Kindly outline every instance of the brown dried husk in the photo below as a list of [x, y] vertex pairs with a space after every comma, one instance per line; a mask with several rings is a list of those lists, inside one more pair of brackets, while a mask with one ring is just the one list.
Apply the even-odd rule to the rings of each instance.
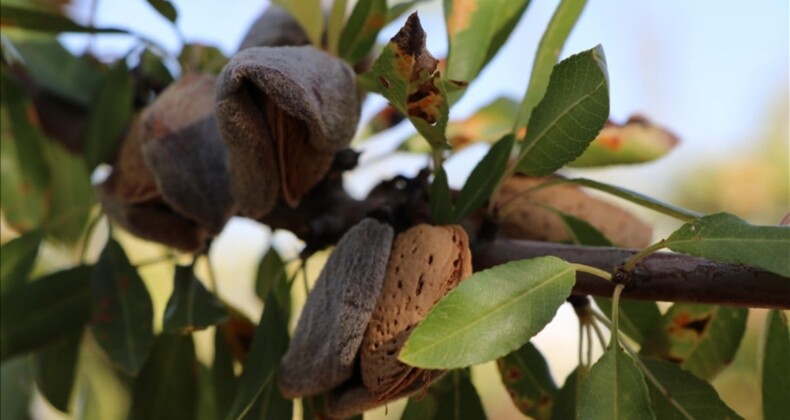
[[143, 158], [153, 174], [163, 198], [175, 211], [195, 221], [213, 234], [219, 234], [234, 210], [234, 204], [231, 195], [227, 153], [213, 113], [215, 77], [206, 75], [187, 75], [164, 90], [156, 100], [144, 110], [141, 117], [143, 125], [140, 137]]
[[585, 220], [595, 227], [613, 243], [619, 246], [633, 248], [644, 248], [652, 242], [652, 228], [627, 211], [585, 193], [580, 187], [570, 184], [561, 184], [525, 194], [518, 194], [558, 177], [530, 177], [522, 175], [516, 175], [505, 181], [497, 201], [498, 208], [503, 208], [500, 230], [501, 236], [506, 238], [558, 242], [570, 241], [566, 227], [558, 215], [539, 205], [544, 205]]
[[348, 231], [338, 243], [324, 267], [303, 309], [288, 350], [281, 362], [278, 374], [278, 385], [283, 395], [288, 398], [314, 395], [329, 391], [350, 378], [354, 372], [354, 363], [366, 329], [381, 289], [392, 243], [393, 229], [372, 219], [365, 219]]
[[418, 225], [397, 236], [393, 245], [381, 294], [366, 332], [360, 353], [360, 365], [363, 382], [373, 398], [381, 402], [400, 395], [413, 383], [425, 375], [425, 371], [405, 365], [396, 358], [415, 326], [424, 319], [430, 309], [446, 294], [472, 273], [471, 256], [467, 235], [461, 226], [440, 226]]
[[356, 129], [360, 110], [353, 70], [340, 60], [310, 46], [270, 48], [266, 47], [250, 48], [235, 55], [220, 74], [217, 86], [216, 111], [221, 131], [229, 150], [232, 175], [232, 189], [242, 215], [259, 219], [269, 213], [281, 195], [291, 207], [298, 205], [301, 196], [318, 183], [328, 171], [335, 153], [348, 145]]

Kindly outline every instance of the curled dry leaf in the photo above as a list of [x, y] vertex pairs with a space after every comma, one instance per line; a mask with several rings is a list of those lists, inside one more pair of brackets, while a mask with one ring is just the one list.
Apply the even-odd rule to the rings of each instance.
[[242, 215], [258, 219], [269, 213], [280, 195], [291, 208], [297, 205], [303, 195], [319, 182], [329, 169], [335, 153], [348, 145], [355, 131], [360, 111], [353, 70], [340, 60], [310, 46], [273, 48], [263, 47], [246, 49], [233, 57], [220, 75], [217, 86], [216, 111], [222, 133], [230, 154], [232, 190]]
[[371, 219], [365, 219], [345, 234], [329, 258], [307, 300], [287, 352], [282, 360], [278, 375], [278, 385], [283, 395], [289, 398], [313, 395], [326, 392], [340, 385], [353, 375], [355, 360], [381, 288], [392, 244], [393, 232], [391, 227]]
[[405, 365], [396, 358], [414, 327], [423, 320], [431, 308], [447, 293], [472, 273], [471, 258], [467, 236], [462, 227], [456, 225], [435, 227], [427, 225], [418, 225], [397, 236], [393, 245], [382, 290], [370, 323], [365, 333], [361, 351], [360, 364], [363, 382], [373, 398], [381, 402], [403, 395], [413, 382], [438, 375]]
[[252, 25], [243, 39], [239, 47], [239, 51], [253, 47], [299, 46], [311, 44], [309, 38], [296, 20], [284, 9], [271, 3], [260, 16]]
[[577, 186], [569, 184], [562, 184], [522, 195], [518, 195], [555, 177], [533, 177], [517, 175], [505, 181], [497, 201], [499, 207], [508, 205], [501, 217], [501, 233], [503, 237], [518, 239], [558, 242], [570, 240], [565, 226], [558, 215], [539, 205], [544, 205], [585, 220], [598, 229], [602, 234], [616, 245], [632, 248], [640, 248], [650, 245], [652, 238], [652, 228], [625, 210], [588, 195]]
[[153, 174], [164, 199], [175, 211], [195, 221], [213, 234], [218, 234], [229, 218], [234, 208], [229, 186], [230, 184], [226, 150], [220, 135], [213, 109], [215, 77], [203, 75], [190, 75], [169, 86], [142, 114], [143, 130], [140, 138], [143, 158]]
[[134, 119], [122, 144], [111, 174], [98, 188], [99, 198], [106, 213], [134, 235], [186, 251], [200, 250], [210, 237], [220, 232], [233, 211], [226, 154], [212, 111], [214, 78], [206, 76], [188, 76], [172, 85]]

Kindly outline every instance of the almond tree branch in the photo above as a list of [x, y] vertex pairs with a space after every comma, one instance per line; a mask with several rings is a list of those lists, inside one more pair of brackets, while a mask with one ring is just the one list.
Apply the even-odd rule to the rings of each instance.
[[[622, 296], [625, 299], [698, 303], [765, 308], [790, 309], [790, 279], [770, 272], [746, 266], [729, 264], [678, 254], [659, 252], [647, 256], [636, 267]], [[521, 240], [498, 239], [492, 242], [478, 246], [472, 251], [475, 271], [486, 269], [509, 261], [553, 255], [573, 263], [589, 265], [613, 273], [615, 269], [637, 251], [617, 248], [578, 246]], [[615, 285], [597, 277], [584, 273], [579, 273], [572, 293], [586, 295], [611, 296]]]

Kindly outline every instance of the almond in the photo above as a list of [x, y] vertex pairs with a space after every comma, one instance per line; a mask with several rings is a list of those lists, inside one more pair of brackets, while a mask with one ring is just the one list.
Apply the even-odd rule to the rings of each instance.
[[466, 232], [459, 226], [442, 226], [436, 227], [422, 224], [414, 227], [396, 237], [387, 266], [383, 287], [362, 343], [360, 364], [363, 382], [375, 400], [384, 401], [400, 395], [424, 374], [422, 370], [408, 366], [397, 360], [398, 354], [414, 328], [437, 302], [472, 272], [470, 252]]

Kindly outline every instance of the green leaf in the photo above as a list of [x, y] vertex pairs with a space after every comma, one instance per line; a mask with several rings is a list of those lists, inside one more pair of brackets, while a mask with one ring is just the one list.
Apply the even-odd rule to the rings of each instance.
[[[655, 302], [630, 300], [619, 300], [619, 325], [620, 331], [624, 333], [635, 341], [636, 343], [641, 344], [655, 329], [661, 321], [661, 314], [657, 304]], [[611, 318], [612, 304], [612, 299], [595, 296], [594, 300], [603, 313], [607, 318]]]
[[632, 117], [625, 125], [607, 124], [590, 146], [579, 158], [568, 164], [569, 167], [597, 167], [621, 164], [636, 164], [651, 161], [662, 157], [671, 151], [680, 142], [673, 134], [662, 128], [653, 124], [641, 117]]
[[92, 285], [92, 295], [93, 321], [91, 325], [93, 336], [112, 361], [129, 375], [136, 375], [145, 362], [154, 341], [153, 326], [153, 309], [151, 297], [136, 269], [130, 263], [124, 251], [118, 243], [111, 239], [107, 243], [94, 269]]
[[529, 260], [514, 261], [475, 273], [439, 301], [412, 333], [399, 356], [400, 360], [412, 366], [445, 369], [468, 366], [499, 358], [519, 348], [544, 327], [554, 316], [557, 310], [569, 295], [575, 282], [575, 271], [568, 263], [555, 257], [542, 257]]
[[339, 44], [339, 51], [340, 57], [353, 64], [365, 58], [375, 44], [376, 39], [381, 28], [386, 24], [387, 12], [387, 4], [386, 0], [360, 0], [356, 4], [349, 19], [344, 28], [340, 37]]
[[446, 87], [437, 70], [438, 60], [432, 57], [425, 47], [426, 34], [421, 26], [418, 16], [415, 12], [408, 19], [403, 28], [392, 38], [372, 65], [370, 70], [361, 77], [361, 84], [372, 87], [388, 99], [394, 108], [408, 117], [417, 130], [429, 143], [434, 151], [443, 151], [447, 146], [445, 135], [449, 112], [446, 94]]
[[205, 329], [212, 325], [219, 324], [228, 318], [228, 311], [215, 295], [208, 291], [194, 275], [192, 266], [180, 266], [176, 265], [175, 271], [173, 292], [166, 306], [163, 321], [163, 330], [168, 333], [178, 333], [183, 334]]
[[449, 373], [447, 380], [451, 385], [449, 391], [444, 393], [437, 398], [437, 412], [441, 419], [464, 420], [473, 420], [486, 418], [484, 410], [480, 399], [468, 373], [463, 370], [456, 370]]
[[217, 75], [229, 60], [218, 48], [199, 44], [185, 44], [182, 49], [179, 55], [178, 60], [184, 72], [207, 73]]
[[599, 46], [593, 49], [574, 55], [564, 60], [554, 67], [545, 95], [533, 111], [516, 165], [519, 171], [528, 175], [539, 176], [551, 174], [568, 163], [579, 157], [587, 147], [595, 138], [607, 120], [609, 113], [608, 77], [603, 49]]
[[338, 56], [338, 45], [340, 41], [341, 31], [344, 30], [344, 26], [346, 14], [347, 0], [333, 0], [328, 22], [327, 27], [327, 50], [333, 55]]
[[[528, 5], [530, 0], [475, 0], [471, 1], [455, 0], [444, 0], [444, 8], [448, 39], [448, 52], [446, 72], [446, 78], [466, 82], [471, 82], [494, 55], [508, 37]], [[461, 97], [462, 91], [450, 96], [452, 103]]]
[[80, 266], [75, 268], [56, 272], [14, 289], [0, 298], [0, 360], [5, 360], [11, 356], [40, 348], [66, 335], [80, 331], [90, 320], [90, 285], [91, 267]]
[[130, 420], [160, 420], [181, 419], [188, 420], [196, 418], [198, 402], [198, 364], [196, 359], [193, 339], [191, 335], [175, 335], [166, 333], [158, 336], [155, 341], [147, 361], [141, 370], [134, 384], [130, 416]]
[[20, 86], [10, 79], [4, 70], [0, 75], [2, 82], [3, 102], [0, 119], [0, 181], [0, 199], [4, 218], [16, 231], [25, 232], [41, 226], [46, 217], [48, 210], [49, 169], [45, 160], [43, 150], [44, 138], [34, 125], [36, 113], [30, 113], [33, 105]]
[[45, 151], [51, 173], [50, 215], [45, 227], [48, 234], [67, 245], [75, 245], [79, 240], [88, 221], [92, 205], [95, 201], [95, 197], [89, 174], [84, 159], [80, 156], [73, 154], [59, 143], [47, 141]]
[[85, 140], [85, 158], [91, 171], [100, 163], [107, 162], [112, 158], [115, 152], [133, 113], [134, 91], [134, 81], [131, 74], [124, 61], [117, 61], [109, 71], [104, 74], [92, 101]]
[[47, 34], [39, 34], [17, 31], [3, 30], [4, 34], [9, 38], [24, 62], [24, 68], [28, 73], [35, 85], [68, 100], [76, 105], [89, 106], [92, 100], [93, 94], [101, 79], [101, 75], [97, 66], [89, 57], [76, 57], [63, 47], [54, 36]]
[[137, 83], [144, 83], [158, 91], [164, 88], [175, 80], [173, 76], [168, 68], [163, 63], [164, 58], [149, 48], [143, 51], [139, 59], [140, 60], [139, 67], [135, 69], [140, 75], [141, 80]]
[[408, 1], [404, 1], [394, 5], [389, 8], [387, 15], [386, 23], [388, 24], [394, 21], [413, 8], [419, 3], [428, 1], [430, 0], [412, 0]]
[[406, 406], [401, 416], [401, 419], [430, 420], [436, 418], [438, 409], [438, 403], [436, 398], [433, 394], [434, 384], [428, 391], [424, 397], [410, 397]]
[[225, 339], [224, 324], [217, 325], [214, 341], [214, 345], [215, 353], [211, 371], [212, 375], [213, 390], [217, 408], [218, 418], [224, 418], [230, 409], [238, 387], [238, 382], [234, 372], [234, 361], [229, 346]]
[[218, 411], [215, 391], [213, 370], [205, 366], [201, 363], [197, 363], [199, 370], [199, 395], [197, 405], [197, 420], [214, 420], [222, 417]]
[[609, 348], [604, 354], [592, 367], [580, 390], [578, 405], [578, 419], [655, 419], [656, 417], [651, 407], [647, 386], [643, 375], [631, 357], [624, 353], [617, 344], [616, 348]]
[[575, 420], [577, 411], [577, 398], [584, 378], [586, 378], [586, 372], [584, 373], [581, 382], [579, 379], [579, 372], [586, 368], [578, 367], [567, 376], [562, 388], [556, 394], [552, 412], [549, 418], [553, 420]]
[[502, 381], [515, 405], [522, 413], [532, 418], [541, 419], [551, 418], [555, 395], [558, 391], [544, 358], [537, 348], [529, 342], [519, 349], [498, 360], [497, 364]]
[[[279, 306], [276, 298], [271, 293], [267, 298], [261, 318], [254, 335], [251, 349], [246, 359], [243, 372], [239, 381], [238, 391], [229, 413], [225, 418], [229, 420], [238, 420], [245, 417], [260, 398], [282, 398], [276, 390], [275, 376], [280, 360], [287, 350], [289, 338], [286, 323], [282, 316], [282, 310]], [[272, 409], [283, 406], [280, 404], [272, 404]], [[273, 395], [271, 388], [275, 389]]]
[[549, 206], [548, 205], [536, 204], [555, 214], [561, 219], [573, 244], [592, 246], [613, 246], [612, 242], [608, 239], [594, 226], [585, 220], [561, 211]]
[[765, 420], [784, 419], [787, 415], [787, 397], [790, 393], [790, 333], [786, 316], [777, 310], [772, 310], [767, 314], [766, 323], [766, 331], [762, 367], [762, 393], [763, 415]]
[[522, 102], [516, 121], [516, 128], [525, 127], [530, 120], [533, 110], [539, 103], [546, 93], [552, 71], [559, 58], [560, 54], [569, 35], [586, 5], [586, 0], [561, 0], [550, 21], [541, 39], [534, 61], [526, 94]]
[[790, 226], [754, 226], [732, 214], [719, 213], [686, 223], [668, 237], [665, 244], [671, 250], [696, 256], [729, 263], [752, 265], [790, 278]]
[[83, 26], [62, 15], [50, 13], [29, 8], [17, 7], [3, 4], [0, 8], [0, 21], [4, 27], [14, 27], [38, 31], [58, 33], [65, 32], [88, 33], [127, 33], [127, 31], [114, 28], [99, 28]]
[[10, 360], [4, 361], [0, 367], [0, 399], [3, 401], [0, 405], [0, 418], [5, 419], [30, 419], [30, 405], [33, 393], [33, 371], [29, 357], [22, 356]]
[[455, 204], [455, 212], [454, 223], [459, 223], [487, 201], [497, 183], [503, 175], [508, 162], [515, 138], [511, 135], [507, 135], [492, 146], [488, 152], [473, 170], [459, 194]]
[[79, 331], [65, 336], [43, 348], [35, 356], [34, 361], [36, 373], [36, 383], [39, 390], [51, 405], [62, 412], [67, 413], [70, 400], [75, 382], [77, 362], [83, 331]]
[[161, 15], [171, 22], [175, 24], [177, 17], [177, 10], [171, 2], [167, 0], [148, 0], [148, 3]]
[[31, 231], [11, 240], [0, 247], [0, 296], [17, 287], [22, 286], [28, 281], [30, 273], [33, 267], [37, 257], [42, 238], [40, 232], [36, 231]]
[[278, 5], [288, 11], [300, 25], [314, 46], [321, 48], [321, 39], [324, 29], [324, 16], [320, 0], [272, 0], [272, 3]]
[[748, 308], [721, 307], [719, 306], [675, 303], [664, 315], [659, 325], [642, 345], [641, 354], [667, 360], [678, 364], [684, 369], [707, 381], [713, 378], [732, 361], [744, 334], [748, 312]]
[[655, 199], [634, 191], [628, 189], [583, 178], [560, 180], [558, 183], [562, 183], [567, 182], [598, 190], [618, 197], [640, 205], [666, 215], [685, 221], [690, 221], [703, 216], [701, 214], [675, 206], [661, 202]]
[[256, 400], [249, 412], [244, 416], [244, 420], [253, 420], [257, 419], [264, 420], [291, 420], [293, 417], [293, 401], [282, 397], [279, 390], [274, 381], [271, 381], [263, 390]]
[[285, 268], [285, 264], [281, 257], [273, 247], [270, 248], [261, 260], [258, 267], [255, 284], [255, 291], [260, 300], [264, 302], [270, 291], [273, 291], [275, 297], [278, 301], [278, 305], [283, 311], [284, 318], [288, 319], [290, 316], [290, 288], [287, 277]]
[[[642, 361], [655, 378], [671, 393], [670, 397], [679, 405], [693, 418], [700, 419], [740, 419], [741, 417], [726, 405], [720, 398], [711, 384], [700, 379], [680, 368], [675, 364], [660, 360], [645, 358]], [[665, 394], [654, 386], [651, 382], [647, 382], [650, 394], [653, 409], [658, 419], [688, 419], [685, 415], [672, 405]]]
[[443, 167], [440, 166], [434, 173], [434, 178], [430, 190], [430, 197], [429, 201], [431, 214], [434, 223], [438, 225], [452, 223], [454, 216], [454, 210], [446, 173]]

